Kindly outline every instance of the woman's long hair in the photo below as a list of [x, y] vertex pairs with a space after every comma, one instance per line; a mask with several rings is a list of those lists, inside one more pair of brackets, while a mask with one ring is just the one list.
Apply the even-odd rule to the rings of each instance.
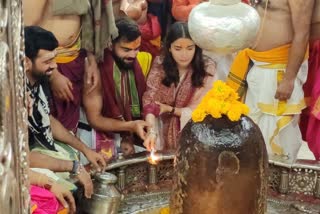
[[[187, 23], [181, 22], [175, 22], [169, 29], [167, 35], [163, 52], [163, 68], [165, 72], [165, 76], [162, 82], [165, 86], [169, 87], [173, 82], [176, 86], [179, 82], [179, 74], [177, 64], [172, 55], [170, 51], [169, 51], [172, 43], [181, 38], [186, 38], [192, 40], [190, 35], [188, 29]], [[193, 58], [191, 62], [192, 74], [192, 86], [199, 87], [203, 86], [203, 81], [206, 75], [204, 59], [203, 58], [202, 49], [195, 45], [195, 53]]]

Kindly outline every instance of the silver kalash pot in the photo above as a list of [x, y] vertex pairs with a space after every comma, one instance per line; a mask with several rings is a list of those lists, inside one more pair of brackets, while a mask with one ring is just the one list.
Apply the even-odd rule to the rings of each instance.
[[189, 31], [192, 38], [198, 46], [207, 51], [213, 52], [222, 55], [236, 52], [251, 45], [255, 40], [260, 24], [260, 18], [255, 9], [248, 5], [240, 2], [242, 0], [209, 0], [209, 2], [202, 3], [193, 8], [189, 16], [188, 23]]
[[94, 193], [85, 208], [86, 209], [86, 213], [95, 214], [117, 214], [118, 212], [121, 200], [121, 195], [117, 189], [116, 190], [115, 184], [117, 180], [116, 176], [110, 173], [106, 173], [97, 174], [94, 181]]

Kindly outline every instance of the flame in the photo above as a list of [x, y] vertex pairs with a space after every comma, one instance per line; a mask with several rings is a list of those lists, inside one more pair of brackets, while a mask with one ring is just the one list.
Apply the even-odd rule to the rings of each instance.
[[160, 157], [159, 156], [155, 154], [155, 150], [151, 150], [150, 155], [148, 159], [149, 163], [155, 165], [157, 164], [160, 159]]

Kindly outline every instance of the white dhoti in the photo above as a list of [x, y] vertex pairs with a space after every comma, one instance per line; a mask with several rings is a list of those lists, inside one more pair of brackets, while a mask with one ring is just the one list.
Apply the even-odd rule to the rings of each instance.
[[272, 64], [255, 61], [247, 76], [248, 88], [245, 103], [249, 106], [250, 110], [249, 116], [257, 123], [260, 128], [264, 138], [269, 156], [269, 159], [278, 160], [291, 164], [295, 161], [302, 142], [301, 134], [298, 123], [300, 114], [302, 109], [305, 108], [303, 88], [302, 87], [305, 82], [307, 77], [308, 65], [306, 60], [301, 66], [296, 78], [294, 85], [294, 89], [290, 99], [286, 101], [280, 101], [274, 98], [277, 88], [278, 83], [280, 82], [285, 71], [286, 65], [280, 64]]

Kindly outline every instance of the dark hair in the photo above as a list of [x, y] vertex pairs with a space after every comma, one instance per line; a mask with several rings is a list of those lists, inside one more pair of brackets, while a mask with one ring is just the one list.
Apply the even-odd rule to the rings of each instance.
[[25, 34], [25, 53], [27, 57], [33, 61], [37, 56], [40, 49], [51, 51], [58, 47], [58, 42], [56, 38], [53, 34], [53, 33], [42, 28], [37, 26], [29, 26], [24, 28]]
[[[180, 38], [185, 38], [192, 39], [189, 33], [187, 23], [181, 22], [177, 22], [172, 24], [169, 29], [167, 34], [163, 51], [163, 56], [164, 56], [162, 65], [165, 72], [165, 76], [162, 82], [165, 86], [169, 87], [173, 82], [176, 86], [179, 82], [179, 74], [177, 64], [172, 55], [170, 51], [171, 44], [175, 41]], [[199, 87], [203, 86], [203, 82], [205, 75], [206, 77], [205, 64], [203, 58], [202, 49], [195, 45], [195, 54], [193, 58], [191, 63], [192, 71], [192, 85], [195, 87]]]
[[140, 31], [137, 23], [133, 20], [127, 17], [119, 17], [115, 22], [116, 26], [118, 30], [118, 35], [112, 42], [113, 44], [118, 42], [120, 41], [131, 42], [135, 40], [140, 36], [141, 36], [141, 32]]

